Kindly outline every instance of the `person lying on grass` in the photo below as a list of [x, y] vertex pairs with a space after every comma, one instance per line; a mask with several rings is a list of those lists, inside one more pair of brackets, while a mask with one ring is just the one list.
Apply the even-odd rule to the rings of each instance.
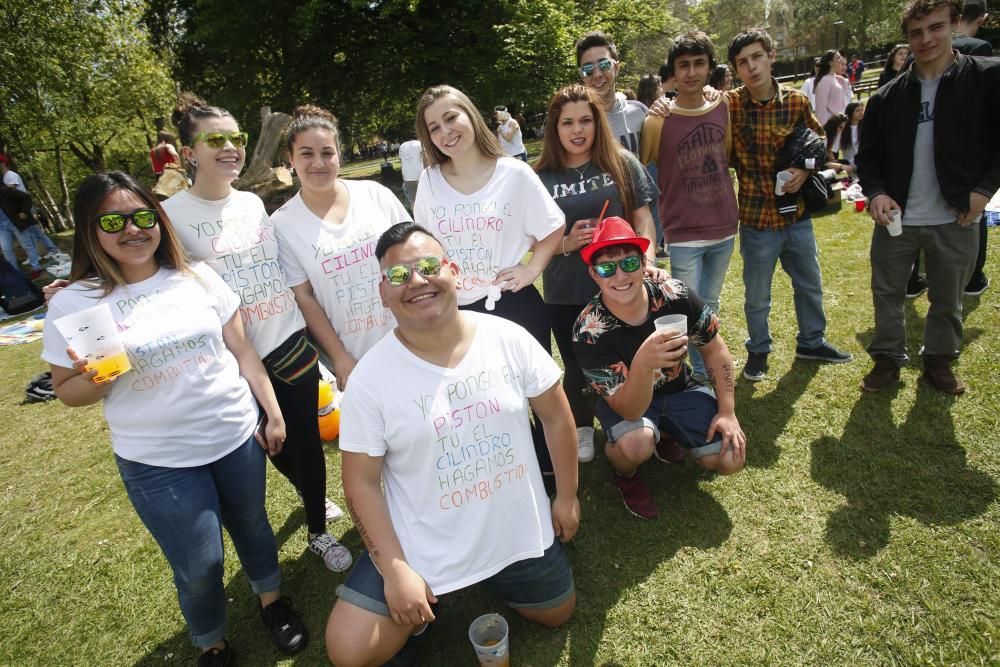
[[[591, 243], [580, 251], [600, 291], [581, 313], [574, 328], [573, 345], [584, 374], [599, 397], [596, 413], [608, 440], [604, 450], [614, 469], [616, 482], [627, 509], [641, 518], [654, 519], [660, 511], [636, 469], [652, 456], [679, 464], [687, 453], [702, 467], [728, 475], [744, 467], [746, 439], [734, 411], [734, 373], [732, 356], [719, 333], [719, 319], [694, 291], [675, 278], [658, 284], [645, 279], [642, 270], [649, 239], [637, 237], [627, 221], [613, 216], [599, 223]], [[693, 381], [684, 359], [688, 342], [699, 347], [712, 388]], [[676, 329], [660, 328], [654, 320], [673, 314], [682, 315]]]

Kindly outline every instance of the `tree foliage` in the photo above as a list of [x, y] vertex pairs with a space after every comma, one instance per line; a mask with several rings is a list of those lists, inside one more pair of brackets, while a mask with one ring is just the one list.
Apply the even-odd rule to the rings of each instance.
[[412, 133], [416, 98], [428, 86], [446, 82], [467, 92], [482, 110], [500, 104], [527, 111], [540, 110], [556, 88], [576, 79], [574, 41], [588, 29], [604, 29], [613, 35], [622, 48], [623, 61], [635, 55], [634, 46], [651, 35], [667, 35], [676, 25], [665, 0], [646, 1], [634, 0], [500, 0], [488, 4], [472, 0], [309, 0], [297, 5], [281, 5], [265, 0], [158, 0], [160, 15], [178, 17], [178, 22], [151, 22], [156, 42], [176, 49], [176, 77], [186, 86], [244, 119], [255, 118], [261, 104], [288, 111], [301, 102], [315, 102], [336, 112], [347, 142], [363, 143], [376, 134], [399, 140]]
[[[146, 159], [154, 117], [167, 110], [173, 92], [168, 69], [150, 47], [142, 20], [142, 5], [128, 0], [6, 0], [0, 6], [0, 51], [5, 67], [0, 83], [0, 136], [20, 168], [39, 189], [65, 191], [62, 181], [68, 178], [72, 184], [89, 172], [112, 168], [124, 168], [136, 174]], [[60, 201], [62, 211], [48, 211], [68, 217], [67, 201]], [[59, 175], [56, 165], [62, 160], [66, 171]], [[37, 201], [45, 193], [35, 192]], [[63, 160], [71, 154], [76, 160]]]

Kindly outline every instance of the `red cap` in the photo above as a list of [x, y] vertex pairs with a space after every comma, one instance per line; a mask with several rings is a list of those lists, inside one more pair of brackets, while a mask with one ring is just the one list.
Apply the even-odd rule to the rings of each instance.
[[638, 248], [641, 253], [645, 253], [651, 242], [647, 239], [636, 235], [631, 225], [625, 220], [619, 217], [608, 217], [601, 221], [597, 226], [591, 243], [579, 250], [581, 257], [586, 264], [590, 265], [592, 256], [603, 248], [615, 245], [632, 245]]

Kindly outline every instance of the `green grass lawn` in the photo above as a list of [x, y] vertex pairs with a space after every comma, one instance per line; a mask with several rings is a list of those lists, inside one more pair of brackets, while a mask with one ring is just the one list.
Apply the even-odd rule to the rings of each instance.
[[[967, 301], [966, 346], [957, 369], [970, 388], [962, 398], [945, 397], [920, 380], [917, 362], [904, 369], [898, 389], [863, 395], [856, 386], [870, 365], [863, 348], [873, 333], [868, 263], [869, 219], [846, 210], [815, 219], [824, 275], [829, 340], [857, 357], [851, 364], [828, 366], [793, 360], [796, 328], [789, 281], [777, 272], [771, 321], [775, 344], [769, 376], [757, 385], [739, 381], [736, 411], [749, 438], [747, 470], [732, 478], [718, 478], [690, 464], [673, 468], [652, 460], [641, 469], [663, 511], [655, 522], [636, 519], [623, 508], [603, 455], [581, 467], [582, 524], [569, 550], [580, 600], [571, 623], [555, 632], [527, 624], [478, 589], [447, 596], [423, 658], [426, 665], [475, 665], [466, 634], [469, 621], [484, 612], [502, 611], [510, 623], [513, 665], [803, 664], [822, 665], [1000, 664], [1000, 512], [997, 501], [1000, 470], [997, 332], [1000, 328], [1000, 287]], [[191, 665], [193, 657], [165, 561], [126, 498], [117, 474], [100, 408], [69, 409], [58, 403], [21, 405], [24, 384], [44, 367], [38, 343], [0, 349], [4, 424], [0, 444], [0, 517], [1, 665]], [[261, 628], [252, 596], [227, 541], [228, 635], [242, 665], [323, 664], [323, 627], [343, 576], [331, 573], [305, 547], [304, 515], [289, 484], [270, 468], [268, 498], [271, 521], [278, 538], [286, 592], [293, 597], [314, 636], [306, 653], [282, 661]], [[740, 256], [736, 253], [723, 294], [723, 332], [741, 368], [745, 359]], [[918, 351], [926, 297], [908, 304], [910, 353]], [[339, 454], [328, 448], [329, 495], [341, 503]], [[357, 555], [362, 540], [347, 518], [331, 528]], [[1000, 278], [1000, 240], [993, 231], [988, 269]]]

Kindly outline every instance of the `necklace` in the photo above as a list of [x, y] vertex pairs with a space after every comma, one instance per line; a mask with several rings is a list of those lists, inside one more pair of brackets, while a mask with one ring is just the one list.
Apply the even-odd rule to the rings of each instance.
[[588, 161], [578, 168], [570, 166], [569, 169], [571, 169], [577, 173], [579, 177], [579, 181], [584, 181], [584, 173], [590, 165], [590, 161]]

